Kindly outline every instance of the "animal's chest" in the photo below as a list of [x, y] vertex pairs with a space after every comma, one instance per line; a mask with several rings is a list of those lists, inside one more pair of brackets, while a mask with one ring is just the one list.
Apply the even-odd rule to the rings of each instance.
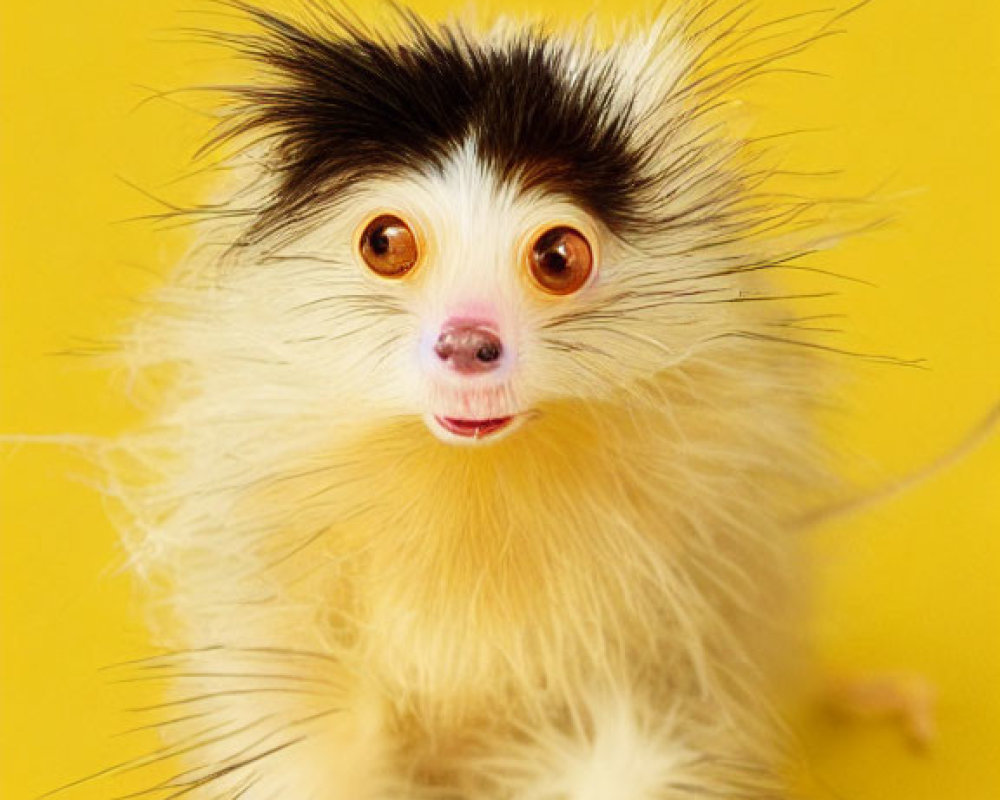
[[398, 692], [428, 700], [470, 706], [496, 699], [497, 694], [510, 697], [589, 682], [595, 677], [653, 657], [654, 651], [669, 646], [670, 549], [663, 531], [643, 543], [647, 552], [613, 551], [625, 542], [614, 524], [595, 519], [585, 531], [575, 529], [515, 531], [472, 529], [438, 532], [439, 538], [410, 550], [405, 546], [369, 555], [356, 587], [358, 616], [357, 651], [361, 667]]

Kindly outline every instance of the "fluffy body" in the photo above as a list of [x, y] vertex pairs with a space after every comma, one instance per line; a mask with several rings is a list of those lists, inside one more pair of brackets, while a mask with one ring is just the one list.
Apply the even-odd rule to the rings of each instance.
[[[787, 317], [762, 274], [820, 245], [816, 204], [771, 195], [761, 151], [734, 131], [725, 93], [826, 29], [749, 23], [742, 8], [693, 3], [605, 47], [581, 30], [553, 35], [504, 23], [479, 35], [455, 26], [434, 30], [409, 17], [385, 40], [333, 17], [302, 26], [256, 11], [262, 34], [228, 38], [267, 68], [261, 82], [237, 89], [221, 135], [253, 139], [231, 165], [232, 199], [214, 208], [193, 251], [134, 331], [128, 352], [136, 368], [157, 367], [163, 398], [148, 427], [123, 441], [114, 491], [127, 507], [132, 564], [159, 598], [158, 638], [172, 653], [144, 666], [172, 680], [163, 735], [186, 767], [160, 791], [255, 800], [462, 798], [474, 800], [651, 800], [786, 797], [785, 754], [772, 691], [790, 662], [788, 627], [803, 567], [792, 523], [823, 484], [812, 409], [822, 386], [809, 349], [772, 335]], [[524, 237], [555, 220], [588, 232], [599, 262], [593, 282], [572, 297], [545, 296], [525, 278]], [[487, 380], [455, 381], [427, 362], [428, 342], [446, 318], [488, 316], [502, 333], [510, 364]], [[355, 253], [358, 226], [385, 209], [402, 215], [419, 229], [423, 259], [407, 280], [385, 281], [365, 272]], [[515, 414], [522, 424], [499, 440], [465, 448], [439, 440], [423, 421], [428, 414], [487, 418]], [[399, 115], [400, 142], [371, 122], [371, 108], [345, 118], [354, 104], [394, 63], [417, 97], [389, 98], [379, 113]], [[485, 84], [454, 101], [464, 124], [445, 129], [435, 121], [449, 115], [416, 79], [422, 58], [449, 88]], [[554, 117], [548, 151], [530, 139], [540, 94]], [[506, 65], [544, 89], [513, 93]], [[521, 124], [525, 108], [534, 115], [517, 135], [495, 127]], [[507, 92], [512, 106], [490, 107], [496, 92]]]

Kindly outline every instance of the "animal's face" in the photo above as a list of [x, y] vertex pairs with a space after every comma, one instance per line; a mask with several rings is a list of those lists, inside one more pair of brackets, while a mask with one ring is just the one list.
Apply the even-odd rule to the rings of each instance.
[[615, 247], [601, 222], [569, 200], [541, 191], [529, 192], [497, 180], [470, 149], [457, 150], [439, 171], [371, 182], [332, 220], [318, 228], [319, 246], [336, 262], [345, 294], [386, 313], [371, 316], [361, 344], [331, 342], [331, 347], [356, 346], [378, 361], [350, 360], [364, 374], [355, 376], [357, 384], [383, 373], [371, 388], [392, 386], [399, 412], [423, 415], [430, 429], [447, 441], [474, 444], [512, 431], [536, 410], [539, 403], [564, 393], [580, 396], [589, 381], [573, 379], [575, 359], [570, 345], [558, 339], [559, 321], [583, 313], [605, 292], [608, 279], [603, 273], [605, 251]]
[[471, 150], [460, 150], [436, 173], [377, 184], [351, 204], [350, 220], [353, 236], [340, 239], [345, 261], [355, 265], [363, 282], [373, 294], [390, 296], [406, 317], [390, 321], [371, 335], [398, 342], [398, 357], [387, 360], [386, 368], [396, 373], [392, 381], [407, 388], [411, 412], [423, 415], [432, 431], [448, 441], [469, 443], [492, 439], [515, 429], [558, 384], [560, 351], [554, 349], [550, 331], [558, 316], [583, 307], [601, 279], [602, 234], [598, 221], [571, 202], [540, 193], [528, 194], [496, 181]]
[[245, 101], [227, 132], [255, 136], [258, 178], [248, 197], [251, 221], [240, 241], [251, 255], [223, 279], [251, 300], [236, 326], [250, 326], [283, 371], [246, 378], [251, 392], [274, 391], [313, 414], [334, 406], [347, 420], [420, 415], [435, 434], [449, 443], [490, 443], [568, 402], [595, 401], [636, 389], [706, 344], [738, 329], [727, 301], [740, 299], [747, 273], [767, 256], [749, 243], [751, 229], [783, 213], [754, 203], [733, 155], [745, 151], [709, 122], [715, 97], [700, 97], [685, 86], [697, 82], [696, 54], [684, 53], [667, 29], [602, 49], [586, 41], [500, 31], [472, 41], [459, 29], [430, 30], [415, 23], [398, 45], [349, 29], [320, 34], [294, 29], [261, 13], [265, 34], [245, 37], [240, 46], [277, 75], [271, 82], [237, 90]]
[[652, 240], [615, 235], [599, 217], [563, 195], [498, 180], [469, 147], [457, 149], [440, 168], [362, 182], [333, 213], [321, 214], [307, 233], [296, 237], [254, 270], [254, 292], [289, 297], [273, 320], [288, 331], [277, 337], [296, 344], [290, 359], [329, 377], [332, 389], [348, 391], [359, 419], [372, 415], [414, 415], [423, 417], [431, 431], [446, 442], [481, 445], [515, 432], [521, 424], [544, 417], [547, 404], [601, 398], [650, 376], [679, 358], [702, 331], [681, 304], [672, 309], [649, 288], [650, 270], [681, 269], [683, 262], [659, 258], [641, 248]]

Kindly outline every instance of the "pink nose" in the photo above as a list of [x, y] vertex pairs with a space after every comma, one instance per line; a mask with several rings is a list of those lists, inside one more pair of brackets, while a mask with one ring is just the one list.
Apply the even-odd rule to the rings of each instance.
[[500, 366], [504, 346], [498, 335], [483, 325], [470, 323], [454, 323], [445, 325], [434, 347], [435, 354], [446, 364], [459, 373], [470, 374], [488, 372]]

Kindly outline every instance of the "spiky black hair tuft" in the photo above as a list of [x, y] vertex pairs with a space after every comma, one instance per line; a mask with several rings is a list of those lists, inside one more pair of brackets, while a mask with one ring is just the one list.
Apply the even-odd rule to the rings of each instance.
[[305, 217], [335, 200], [358, 179], [407, 171], [438, 170], [452, 151], [466, 141], [472, 144], [479, 159], [501, 180], [563, 194], [618, 231], [638, 222], [635, 203], [644, 182], [644, 152], [632, 140], [633, 115], [629, 103], [614, 102], [618, 77], [612, 64], [569, 65], [567, 53], [539, 31], [530, 29], [500, 43], [473, 41], [459, 25], [431, 26], [402, 10], [399, 14], [407, 35], [398, 43], [331, 11], [321, 30], [239, 2], [260, 28], [260, 33], [227, 38], [240, 52], [266, 67], [274, 78], [262, 84], [236, 88], [239, 109], [220, 133], [221, 140], [250, 135], [271, 140], [279, 182], [253, 230], [257, 236]]

